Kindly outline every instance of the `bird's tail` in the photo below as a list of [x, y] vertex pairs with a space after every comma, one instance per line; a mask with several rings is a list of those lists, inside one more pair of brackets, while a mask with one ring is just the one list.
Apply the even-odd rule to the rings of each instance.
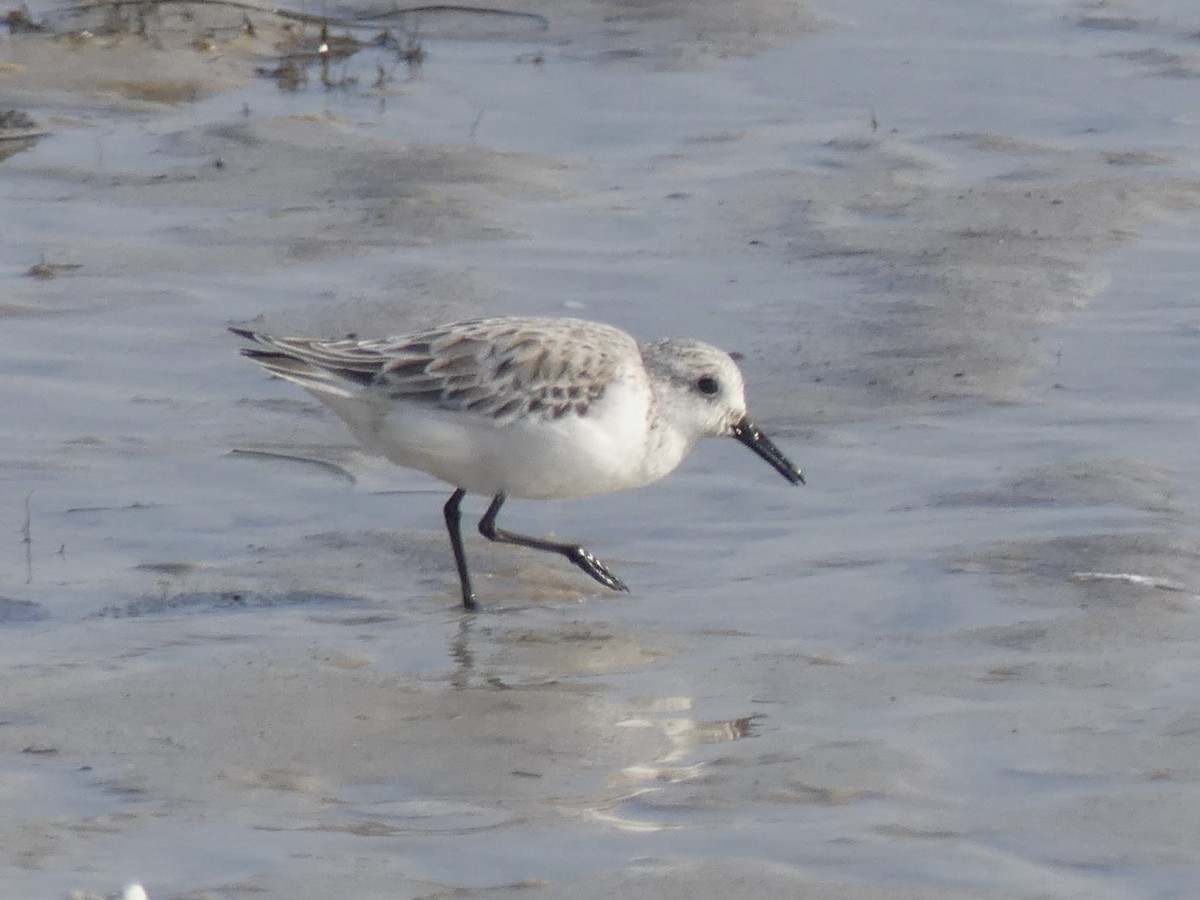
[[379, 362], [363, 355], [346, 353], [339, 347], [353, 342], [323, 341], [295, 338], [277, 338], [252, 330], [230, 327], [228, 331], [261, 346], [242, 348], [239, 352], [273, 375], [295, 383], [319, 396], [324, 395], [352, 398], [358, 394], [356, 389], [372, 383], [379, 370]]

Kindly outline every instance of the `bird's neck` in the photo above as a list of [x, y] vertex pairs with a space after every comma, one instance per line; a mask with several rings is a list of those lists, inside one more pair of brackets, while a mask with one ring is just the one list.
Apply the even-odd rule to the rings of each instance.
[[691, 435], [668, 420], [660, 418], [651, 419], [644, 464], [647, 483], [655, 481], [674, 471], [684, 459], [695, 443], [695, 439]]

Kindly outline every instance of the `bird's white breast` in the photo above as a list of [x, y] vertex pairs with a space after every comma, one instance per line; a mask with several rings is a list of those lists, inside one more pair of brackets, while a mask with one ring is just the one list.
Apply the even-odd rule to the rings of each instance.
[[631, 366], [608, 385], [603, 395], [582, 414], [571, 413], [557, 418], [529, 417], [501, 425], [480, 416], [407, 402], [376, 404], [372, 416], [353, 415], [330, 404], [347, 421], [366, 448], [404, 466], [420, 469], [471, 493], [487, 495], [502, 493], [514, 498], [539, 499], [586, 496], [637, 487], [659, 479], [677, 467], [689, 448], [681, 441], [671, 440], [651, 427], [653, 397], [641, 368]]

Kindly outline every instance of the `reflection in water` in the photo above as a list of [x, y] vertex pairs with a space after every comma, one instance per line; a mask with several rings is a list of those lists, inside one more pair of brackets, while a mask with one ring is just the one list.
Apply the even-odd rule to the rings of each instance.
[[[598, 729], [597, 742], [624, 746], [642, 761], [628, 762], [611, 773], [606, 791], [588, 796], [556, 799], [554, 804], [559, 810], [627, 832], [647, 833], [680, 827], [661, 820], [663, 804], [637, 800], [664, 791], [666, 785], [697, 782], [709, 772], [709, 763], [695, 757], [700, 747], [753, 737], [761, 713], [720, 720], [703, 720], [690, 716], [694, 700], [688, 696], [642, 697], [629, 702], [608, 695], [602, 705], [616, 715], [589, 715], [583, 705], [577, 708], [586, 721], [579, 726]], [[551, 628], [531, 628], [523, 615], [515, 627], [505, 627], [493, 617], [460, 612], [448, 643], [453, 666], [448, 681], [454, 690], [560, 686], [590, 693], [604, 686], [588, 682], [587, 675], [635, 670], [667, 653], [637, 637], [597, 625], [574, 622]], [[622, 736], [618, 729], [637, 729], [642, 734]]]
[[457, 690], [462, 690], [470, 687], [470, 678], [475, 664], [474, 657], [470, 649], [470, 639], [476, 618], [474, 614], [463, 611], [458, 616], [458, 626], [451, 644], [451, 656], [455, 663], [455, 667], [450, 677], [450, 685]]
[[[739, 740], [752, 735], [753, 723], [762, 716], [757, 714], [729, 720], [700, 721], [685, 717], [655, 719], [642, 717], [626, 719], [618, 724], [622, 727], [657, 728], [670, 743], [670, 747], [649, 765], [635, 765], [626, 767], [622, 772], [625, 777], [634, 780], [651, 780], [659, 782], [681, 781], [695, 777], [702, 765], [696, 764], [679, 767], [674, 765], [690, 756], [701, 745]], [[672, 697], [654, 701], [655, 705], [662, 704], [679, 704], [681, 709], [691, 709], [690, 697]]]
[[455, 632], [449, 641], [450, 655], [456, 668], [450, 677], [451, 686], [461, 689], [474, 686], [512, 687], [553, 684], [564, 678], [577, 679], [591, 675], [638, 670], [644, 665], [669, 653], [669, 649], [649, 644], [645, 638], [621, 631], [606, 625], [557, 620], [549, 625], [537, 624], [546, 610], [535, 605], [491, 607], [482, 615], [457, 617]]
[[[754, 722], [762, 716], [757, 714], [726, 720], [698, 720], [688, 717], [673, 716], [659, 719], [646, 716], [633, 717], [617, 723], [618, 727], [656, 729], [667, 741], [668, 747], [649, 761], [625, 766], [612, 780], [613, 784], [631, 787], [616, 795], [605, 795], [582, 799], [578, 805], [585, 817], [628, 832], [643, 833], [672, 829], [680, 826], [659, 821], [651, 821], [620, 811], [637, 798], [663, 791], [658, 785], [693, 781], [701, 778], [707, 765], [703, 762], [685, 762], [702, 745], [734, 741], [754, 735]], [[643, 707], [646, 712], [677, 712], [690, 710], [693, 701], [687, 697], [664, 697], [644, 701]]]

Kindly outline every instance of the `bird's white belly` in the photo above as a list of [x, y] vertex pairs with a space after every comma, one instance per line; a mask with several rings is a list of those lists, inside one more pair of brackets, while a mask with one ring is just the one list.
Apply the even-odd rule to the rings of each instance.
[[343, 415], [365, 447], [403, 466], [419, 469], [476, 495], [505, 494], [513, 498], [544, 499], [587, 496], [637, 487], [661, 478], [679, 464], [687, 448], [649, 453], [651, 439], [646, 398], [638, 393], [618, 390], [594, 405], [585, 416], [567, 415], [557, 419], [525, 419], [502, 425], [467, 414], [403, 404], [388, 409], [385, 414], [356, 422]]

